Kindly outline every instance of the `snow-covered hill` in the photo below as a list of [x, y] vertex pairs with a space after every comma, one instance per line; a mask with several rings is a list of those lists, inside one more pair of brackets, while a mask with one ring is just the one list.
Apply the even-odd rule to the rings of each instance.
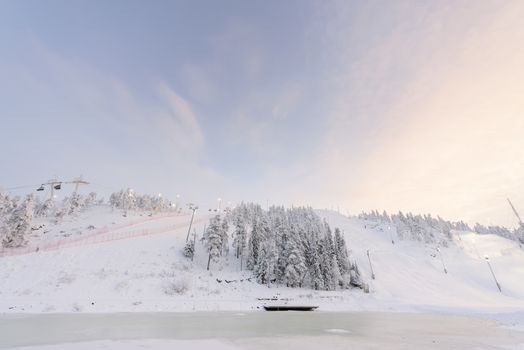
[[[231, 254], [218, 266], [212, 265], [211, 271], [206, 271], [207, 255], [199, 239], [209, 218], [209, 213], [197, 213], [193, 226], [197, 235], [196, 254], [193, 262], [182, 255], [191, 216], [186, 213], [152, 216], [129, 215], [125, 217], [105, 206], [96, 206], [55, 226], [43, 220], [34, 224], [41, 229], [34, 231], [27, 248], [18, 251], [6, 250], [0, 253], [0, 312], [72, 312], [245, 310], [256, 309], [267, 303], [314, 304], [325, 310], [358, 310], [433, 311], [477, 313], [509, 313], [524, 310], [524, 253], [516, 242], [494, 235], [479, 235], [469, 232], [453, 232], [454, 241], [448, 248], [440, 248], [440, 254], [433, 245], [398, 239], [392, 229], [329, 211], [317, 211], [330, 225], [342, 229], [349, 248], [371, 290], [369, 295], [358, 289], [328, 292], [305, 289], [258, 285], [251, 277], [251, 271], [240, 271], [239, 261]], [[489, 261], [503, 292], [498, 290], [484, 255], [489, 256]], [[367, 253], [368, 249], [375, 277], [373, 281]]]

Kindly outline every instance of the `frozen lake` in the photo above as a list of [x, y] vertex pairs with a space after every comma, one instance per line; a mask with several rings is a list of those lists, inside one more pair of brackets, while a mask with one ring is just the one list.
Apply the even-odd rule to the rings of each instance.
[[334, 349], [346, 349], [351, 345], [366, 349], [524, 349], [524, 333], [516, 330], [499, 327], [492, 321], [468, 317], [431, 314], [403, 313], [375, 313], [291, 312], [252, 312], [246, 313], [224, 312], [197, 312], [191, 313], [48, 314], [22, 315], [0, 315], [0, 349], [20, 347], [31, 349], [141, 349], [145, 348], [162, 349], [181, 347], [188, 349], [200, 349], [212, 347], [216, 349], [288, 349], [292, 348], [311, 349], [329, 348]]

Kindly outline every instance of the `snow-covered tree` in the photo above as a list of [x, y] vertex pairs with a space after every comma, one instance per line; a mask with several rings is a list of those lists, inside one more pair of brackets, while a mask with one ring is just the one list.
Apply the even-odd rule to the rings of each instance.
[[247, 267], [252, 270], [257, 266], [258, 262], [258, 258], [260, 242], [262, 239], [262, 232], [260, 222], [260, 218], [255, 218], [253, 224], [250, 237], [248, 243]]
[[350, 266], [350, 284], [353, 286], [361, 288], [363, 284], [362, 278], [358, 267], [356, 263], [352, 262]]
[[85, 197], [83, 205], [86, 208], [88, 208], [96, 204], [97, 202], [97, 193], [95, 192], [91, 192]]
[[5, 247], [16, 247], [24, 245], [27, 243], [25, 236], [31, 231], [31, 221], [33, 216], [34, 204], [34, 195], [28, 195], [24, 201], [15, 209], [13, 211], [10, 216], [5, 222], [2, 229], [3, 236], [2, 239], [2, 245]]
[[[221, 256], [222, 244], [223, 235], [221, 231], [222, 231], [221, 220], [220, 215], [216, 215], [210, 220], [210, 224], [207, 228], [204, 236], [205, 244], [209, 254], [209, 260], [213, 260], [215, 263], [219, 261], [219, 257]], [[209, 264], [208, 267], [209, 270]]]
[[19, 197], [17, 197], [11, 198], [8, 194], [4, 194], [0, 193], [0, 219], [6, 217], [12, 213], [14, 209], [18, 207]]
[[48, 198], [35, 209], [35, 216], [41, 217], [45, 217], [50, 215], [52, 212], [55, 206], [55, 202], [52, 198]]
[[258, 282], [262, 284], [269, 284], [273, 280], [275, 276], [274, 271], [276, 264], [276, 258], [277, 260], [276, 252], [275, 241], [271, 239], [266, 239], [261, 242], [259, 247], [258, 262], [254, 269], [254, 272]]
[[229, 238], [228, 233], [229, 229], [229, 225], [226, 218], [224, 218], [221, 223], [220, 231], [222, 244], [221, 251], [221, 253], [223, 253], [228, 256], [229, 250]]
[[325, 235], [323, 239], [321, 239], [319, 246], [319, 253], [321, 261], [321, 265], [322, 273], [324, 281], [324, 288], [327, 290], [335, 290], [339, 282], [339, 277], [340, 273], [338, 268], [338, 264], [336, 260], [336, 255], [331, 230], [325, 221]]
[[343, 236], [338, 228], [336, 228], [334, 236], [335, 252], [336, 260], [338, 264], [338, 268], [341, 275], [343, 275], [349, 272], [350, 266], [347, 249], [345, 241]]
[[78, 193], [74, 192], [69, 198], [68, 203], [69, 207], [68, 214], [71, 215], [76, 213], [80, 211], [82, 208], [84, 201], [80, 195]]
[[286, 286], [291, 287], [302, 287], [303, 280], [307, 270], [304, 259], [300, 250], [291, 243], [290, 243], [287, 250], [289, 253], [286, 259], [287, 263], [284, 272], [283, 278], [283, 282]]
[[194, 241], [193, 240], [189, 240], [184, 247], [183, 251], [183, 255], [188, 258], [193, 259], [193, 258], [195, 251]]
[[276, 242], [277, 258], [275, 270], [276, 276], [278, 282], [283, 282], [286, 268], [288, 264], [288, 260], [293, 244], [290, 240], [292, 239], [290, 235], [291, 233], [289, 229], [289, 226], [284, 223], [286, 217], [284, 212], [284, 216], [276, 219], [274, 229], [276, 233]]
[[144, 195], [137, 194], [133, 189], [128, 188], [128, 189], [119, 191], [112, 194], [109, 199], [109, 203], [113, 209], [121, 209], [126, 216], [130, 211], [143, 212], [149, 212], [149, 216], [160, 212], [173, 211], [177, 210], [177, 207], [172, 204], [172, 202], [159, 194], [154, 196], [146, 194]]
[[235, 251], [235, 254], [237, 258], [244, 254], [244, 251], [247, 245], [246, 238], [247, 240], [247, 233], [244, 222], [241, 216], [236, 216], [234, 220], [234, 227], [235, 225], [233, 236], [233, 240], [232, 244]]
[[[331, 290], [338, 288], [349, 288], [351, 279], [356, 286], [361, 278], [355, 263], [350, 263], [346, 246], [340, 230], [336, 229], [334, 239], [331, 229], [327, 223], [322, 221], [315, 211], [310, 208], [299, 207], [286, 210], [282, 207], [272, 207], [265, 211], [258, 205], [249, 203], [240, 203], [225, 216], [234, 223], [233, 242], [233, 248], [241, 258], [246, 251], [247, 259], [247, 269], [252, 271], [258, 282], [266, 284], [279, 283], [292, 287], [309, 287], [320, 290], [324, 289]], [[210, 242], [211, 233], [220, 231], [221, 224], [215, 218], [211, 219], [205, 238], [206, 242]], [[229, 243], [224, 243], [223, 236], [216, 234], [215, 256], [220, 256], [216, 253], [223, 250]], [[374, 211], [376, 217], [386, 217], [387, 213], [380, 215]], [[213, 244], [206, 243], [209, 250]]]

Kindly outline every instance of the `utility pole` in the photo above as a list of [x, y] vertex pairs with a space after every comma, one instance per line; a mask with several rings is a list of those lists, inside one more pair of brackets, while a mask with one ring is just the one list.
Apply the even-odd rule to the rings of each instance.
[[[513, 211], [518, 220], [521, 230], [524, 230], [524, 224], [520, 216], [512, 203], [508, 197], [507, 200]], [[515, 231], [515, 235], [520, 248], [522, 249], [522, 245], [520, 240]]]
[[523, 223], [521, 218], [517, 211], [512, 203], [508, 197], [507, 200], [513, 211], [517, 218], [519, 222], [520, 227], [521, 226], [524, 226], [524, 223]]
[[197, 233], [196, 235], [196, 230], [194, 230], [193, 236], [194, 234], [193, 243], [193, 253], [191, 257], [191, 261], [193, 261], [195, 253], [196, 253], [196, 239]]
[[441, 252], [440, 248], [437, 247], [436, 249], [439, 255], [440, 259], [442, 263], [445, 274], [447, 274], [447, 270], [445, 265], [444, 262]]
[[195, 204], [189, 203], [191, 204], [188, 204], [190, 210], [192, 210], [192, 215], [186, 238], [186, 242], [188, 241], [190, 232], [192, 225], [195, 213], [195, 212], [198, 208], [198, 206], [193, 205]]
[[63, 183], [64, 184], [73, 184], [75, 185], [73, 193], [77, 193], [80, 185], [88, 185], [89, 183], [88, 181], [84, 180], [82, 176], [79, 177], [71, 181], [59, 181], [55, 178], [50, 180], [46, 183], [41, 186], [38, 190], [42, 189], [43, 191], [43, 186], [45, 185], [49, 185], [50, 187], [50, 198], [53, 199], [54, 197], [54, 191], [56, 190], [60, 190]]
[[489, 257], [487, 256], [485, 256], [485, 259], [491, 272], [493, 278], [499, 291], [500, 292], [502, 293], [501, 287], [497, 280], [493, 270], [489, 261]]
[[367, 255], [370, 266], [372, 276], [371, 274], [371, 276], [373, 280], [375, 279], [375, 275], [373, 269], [370, 257], [370, 253], [368, 249], [367, 251]]
[[79, 185], [87, 185], [90, 183], [86, 181], [85, 181], [82, 176], [81, 176], [76, 179], [72, 180], [74, 181], [66, 182], [67, 183], [74, 184], [75, 186], [74, 193], [77, 193], [78, 191]]
[[53, 199], [54, 197], [54, 191], [59, 189], [60, 191], [62, 182], [61, 182], [56, 179], [51, 179], [45, 184], [50, 186], [50, 199]]
[[391, 229], [391, 225], [388, 225], [388, 230], [391, 241], [394, 246], [395, 242], [392, 235]]

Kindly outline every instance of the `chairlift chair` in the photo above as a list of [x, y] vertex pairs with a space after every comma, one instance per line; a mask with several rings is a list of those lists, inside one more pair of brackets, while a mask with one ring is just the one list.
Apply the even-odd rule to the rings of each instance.
[[36, 191], [44, 191], [44, 185], [43, 184], [38, 188], [37, 187]]
[[54, 185], [54, 189], [56, 190], [60, 190], [61, 188], [61, 183], [58, 183], [60, 184]]

